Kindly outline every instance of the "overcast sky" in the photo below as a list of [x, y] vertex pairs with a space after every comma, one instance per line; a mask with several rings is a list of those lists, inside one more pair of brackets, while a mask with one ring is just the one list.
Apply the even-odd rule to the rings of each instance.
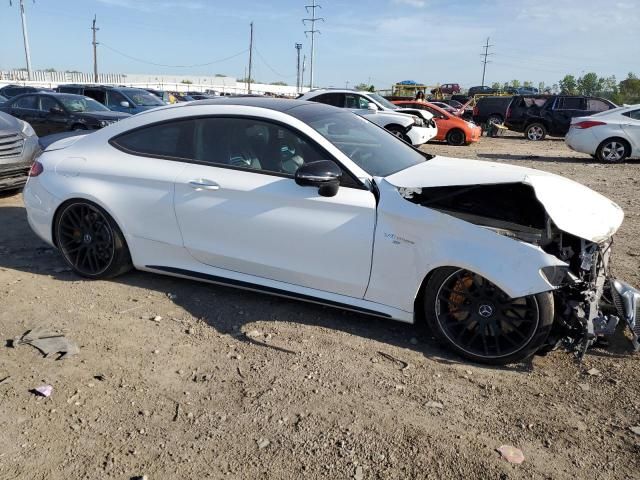
[[[318, 25], [315, 83], [324, 86], [341, 86], [370, 81], [379, 89], [401, 80], [411, 79], [428, 84], [457, 82], [466, 87], [480, 84], [482, 72], [481, 57], [483, 43], [490, 36], [491, 63], [487, 67], [486, 83], [516, 79], [553, 84], [568, 72], [578, 76], [587, 71], [624, 78], [629, 70], [640, 74], [640, 0], [353, 0], [318, 0], [323, 8], [317, 11], [327, 21]], [[98, 16], [99, 64], [100, 71], [116, 73], [224, 74], [243, 77], [248, 60], [249, 22], [255, 21], [255, 79], [268, 82], [281, 80], [295, 85], [295, 42], [304, 43], [303, 54], [309, 55], [309, 40], [304, 35], [305, 0], [225, 0], [25, 0], [33, 67], [92, 71], [90, 26], [94, 13]], [[23, 67], [25, 63], [17, 0], [0, 0], [0, 69]], [[136, 61], [117, 52], [152, 63], [167, 65], [193, 65], [227, 59], [210, 65], [181, 68], [157, 66]]]

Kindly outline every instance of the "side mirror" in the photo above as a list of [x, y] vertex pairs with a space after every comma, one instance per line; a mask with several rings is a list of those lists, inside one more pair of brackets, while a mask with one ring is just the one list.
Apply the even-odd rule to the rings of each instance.
[[367, 108], [369, 111], [376, 112], [378, 111], [378, 106], [374, 103], [370, 102], [367, 104]]
[[121, 107], [126, 108], [130, 108], [130, 103], [127, 101], [121, 101], [120, 104]]
[[327, 197], [335, 196], [338, 192], [342, 171], [334, 162], [327, 160], [321, 160], [304, 164], [297, 169], [295, 173], [295, 180], [298, 185], [303, 186], [313, 186], [318, 187], [318, 191], [319, 195]]
[[52, 107], [49, 109], [49, 113], [52, 114], [54, 114], [59, 115], [57, 114], [62, 114], [64, 113], [62, 109], [59, 107]]

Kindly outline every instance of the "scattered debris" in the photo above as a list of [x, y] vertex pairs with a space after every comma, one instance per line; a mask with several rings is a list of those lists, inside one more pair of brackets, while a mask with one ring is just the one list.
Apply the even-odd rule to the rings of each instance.
[[17, 336], [14, 340], [14, 345], [28, 344], [41, 351], [45, 357], [53, 353], [58, 353], [61, 355], [56, 359], [59, 360], [68, 356], [79, 354], [79, 349], [77, 345], [62, 334], [44, 327], [37, 327], [29, 330], [19, 338]]
[[501, 455], [504, 459], [511, 463], [517, 464], [521, 464], [525, 459], [522, 451], [515, 447], [508, 445], [501, 445], [497, 450]]
[[177, 401], [176, 403], [174, 416], [172, 420], [173, 422], [177, 421], [179, 417], [180, 405]]
[[103, 374], [97, 374], [96, 376], [95, 374], [93, 378], [99, 381], [104, 381], [106, 380], [106, 376]]
[[429, 408], [433, 408], [442, 409], [444, 408], [443, 404], [440, 402], [434, 401], [430, 401], [425, 404], [425, 407]]
[[167, 293], [167, 297], [171, 300], [175, 300], [179, 297], [175, 294], [171, 293]]
[[129, 480], [149, 480], [149, 477], [147, 475], [144, 475], [140, 476], [134, 476]]
[[640, 435], [640, 426], [632, 426], [628, 428], [630, 431], [637, 435]]
[[46, 397], [50, 397], [53, 392], [53, 387], [50, 385], [44, 385], [37, 387], [32, 390], [33, 393], [39, 396]]
[[590, 389], [590, 388], [589, 384], [583, 383], [578, 383], [578, 387], [583, 391], [589, 391]]
[[378, 351], [377, 353], [387, 359], [391, 361], [400, 365], [402, 365], [401, 366], [400, 370], [403, 371], [409, 368], [410, 364], [391, 355], [381, 351]]
[[9, 376], [0, 379], [0, 385], [4, 384], [8, 384], [10, 381], [11, 377]]
[[269, 446], [271, 442], [267, 439], [261, 439], [257, 441], [257, 445], [260, 450], [261, 450]]
[[262, 333], [259, 331], [255, 329], [248, 332], [245, 332], [245, 336], [249, 338], [256, 338], [262, 336]]
[[153, 317], [152, 320], [157, 323], [161, 321], [162, 319], [162, 317], [158, 315], [157, 315]]
[[363, 480], [364, 478], [364, 474], [362, 466], [357, 466], [355, 472], [354, 476], [354, 480]]
[[596, 368], [592, 368], [586, 372], [588, 375], [593, 376], [598, 376], [600, 375], [600, 371]]

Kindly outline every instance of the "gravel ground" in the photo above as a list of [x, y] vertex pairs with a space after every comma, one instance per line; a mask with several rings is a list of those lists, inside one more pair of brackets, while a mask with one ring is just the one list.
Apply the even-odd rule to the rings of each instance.
[[[468, 363], [440, 348], [426, 331], [406, 325], [284, 299], [134, 271], [113, 281], [85, 281], [66, 270], [61, 257], [36, 238], [28, 227], [20, 194], [0, 198], [0, 334], [7, 341], [38, 325], [58, 328], [81, 346], [79, 355], [59, 361], [43, 357], [32, 346], [0, 347], [0, 479], [130, 478], [147, 474], [149, 479], [256, 478], [400, 479], [417, 478], [442, 479], [476, 478], [489, 479], [639, 479], [640, 437], [630, 429], [640, 424], [638, 359], [621, 334], [608, 350], [593, 349], [580, 365], [567, 353], [556, 351], [525, 364], [495, 369]], [[431, 144], [422, 148], [443, 155], [493, 160], [543, 169], [571, 177], [614, 199], [627, 213], [614, 248], [615, 273], [636, 285], [640, 285], [638, 238], [640, 227], [637, 163], [605, 167], [569, 150], [560, 139], [533, 144], [510, 135], [466, 147]], [[495, 450], [506, 443], [524, 451], [525, 461], [520, 465], [508, 464]], [[55, 388], [50, 398], [37, 397], [28, 391], [46, 383]]]

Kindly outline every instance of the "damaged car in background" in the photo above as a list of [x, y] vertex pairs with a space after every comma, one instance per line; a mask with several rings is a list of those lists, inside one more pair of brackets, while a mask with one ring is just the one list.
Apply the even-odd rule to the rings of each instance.
[[640, 292], [613, 276], [610, 261], [614, 235], [624, 218], [618, 205], [586, 187], [550, 173], [508, 165], [427, 155], [352, 112], [319, 103], [251, 97], [227, 98], [163, 107], [131, 117], [86, 136], [69, 138], [51, 144], [35, 163], [23, 194], [30, 225], [41, 238], [57, 248], [75, 273], [93, 279], [113, 278], [133, 268], [304, 300], [411, 323], [425, 319], [435, 335], [453, 350], [472, 361], [505, 365], [562, 346], [580, 355], [623, 322], [628, 327], [637, 350], [640, 331], [637, 314]]

